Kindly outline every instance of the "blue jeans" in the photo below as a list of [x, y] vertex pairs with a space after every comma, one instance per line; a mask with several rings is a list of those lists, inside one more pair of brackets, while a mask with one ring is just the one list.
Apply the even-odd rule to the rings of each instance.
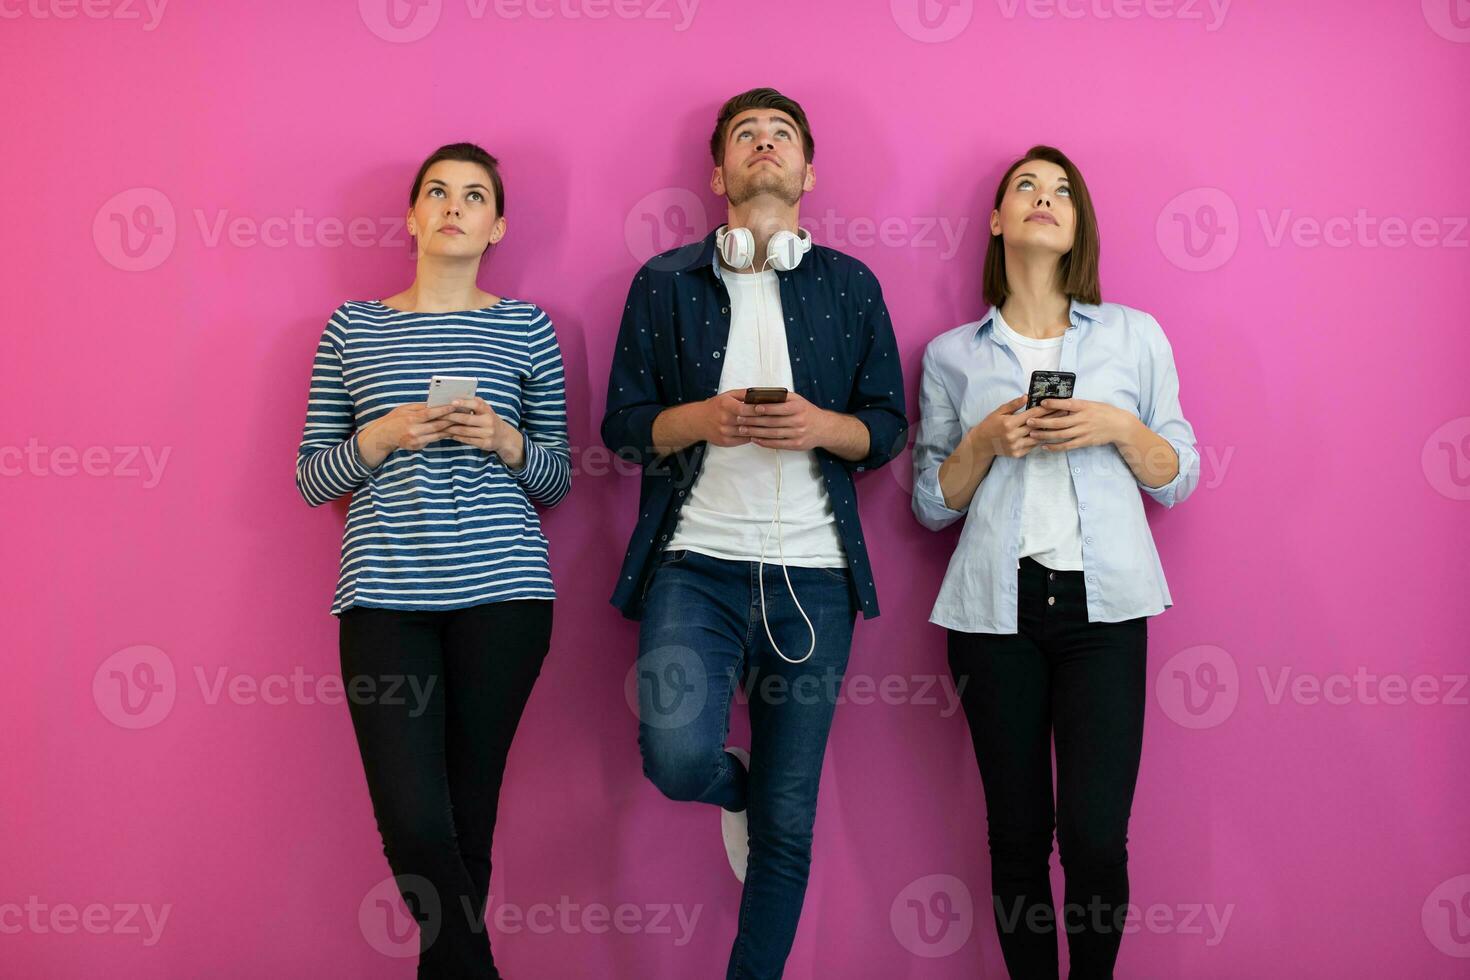
[[[762, 620], [757, 562], [723, 560], [684, 550], [666, 551], [648, 585], [641, 627], [637, 674], [640, 709], [639, 737], [645, 775], [670, 799], [711, 803], [733, 811], [747, 809], [751, 851], [727, 978], [780, 978], [794, 938], [808, 879], [818, 786], [836, 700], [849, 655], [856, 605], [847, 568], [789, 568], [792, 586], [816, 633], [816, 647], [803, 664], [790, 664], [774, 651]], [[804, 657], [811, 641], [806, 623], [793, 602], [780, 566], [767, 563], [764, 576], [766, 619], [780, 650], [793, 659]], [[725, 751], [732, 696], [742, 679], [748, 694], [752, 736], [750, 771]]]

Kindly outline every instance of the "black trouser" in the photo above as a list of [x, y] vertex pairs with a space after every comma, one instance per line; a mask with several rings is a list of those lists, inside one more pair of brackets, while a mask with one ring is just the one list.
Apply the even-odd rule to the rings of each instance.
[[491, 846], [501, 782], [513, 736], [549, 646], [553, 603], [549, 600], [511, 600], [446, 611], [404, 611], [351, 606], [339, 616], [341, 670], [372, 803], [385, 854], [406, 905], [420, 921], [419, 977], [497, 977], [484, 920], [489, 885]]
[[[1116, 623], [1088, 623], [1083, 572], [1053, 571], [1026, 557], [1018, 570], [1018, 633], [1013, 635], [949, 632], [949, 660], [970, 726], [986, 802], [995, 920], [1007, 969], [1014, 980], [1047, 980], [1058, 977], [1056, 918], [1048, 879], [1054, 827], [1065, 877], [1064, 918], [1073, 980], [1112, 977], [1128, 903], [1127, 827], [1140, 759], [1146, 691], [1147, 621], [1143, 618]], [[1057, 792], [1054, 806], [1051, 763], [1053, 734], [1057, 761]]]

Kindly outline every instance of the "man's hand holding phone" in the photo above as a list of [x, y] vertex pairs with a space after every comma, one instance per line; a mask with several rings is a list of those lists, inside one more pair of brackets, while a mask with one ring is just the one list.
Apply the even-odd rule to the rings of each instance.
[[778, 402], [769, 389], [750, 389], [761, 395], [740, 403], [740, 409], [729, 432], [721, 434], [745, 439], [763, 448], [803, 452], [828, 446], [833, 414], [813, 404], [798, 393], [789, 392]]

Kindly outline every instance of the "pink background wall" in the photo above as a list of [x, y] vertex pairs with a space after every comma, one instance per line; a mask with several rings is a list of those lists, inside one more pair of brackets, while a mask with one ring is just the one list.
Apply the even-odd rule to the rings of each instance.
[[[1152, 311], [1169, 333], [1204, 458], [1200, 490], [1176, 511], [1149, 510], [1177, 605], [1151, 624], [1151, 700], [1130, 844], [1135, 917], [1119, 961], [1119, 977], [1464, 976], [1470, 968], [1470, 805], [1465, 587], [1470, 516], [1470, 400], [1466, 400], [1470, 7], [1464, 0], [1248, 3], [1130, 0], [774, 3], [427, 0], [314, 3], [237, 3], [3, 0], [5, 340], [3, 592], [12, 632], [0, 698], [5, 802], [0, 814], [0, 973], [20, 976], [411, 976], [410, 946], [378, 904], [387, 875], [337, 674], [337, 623], [328, 614], [344, 508], [306, 508], [291, 480], [313, 348], [334, 306], [403, 289], [413, 270], [399, 216], [416, 164], [438, 144], [469, 138], [503, 158], [510, 234], [480, 284], [547, 308], [565, 352], [576, 468], [571, 497], [546, 519], [560, 595], [554, 646], [511, 758], [492, 886], [498, 959], [513, 977], [722, 976], [738, 903], [710, 809], [669, 804], [643, 778], [625, 689], [636, 633], [607, 603], [638, 488], [610, 465], [596, 434], [621, 299], [641, 258], [715, 222], [705, 145], [718, 103], [743, 87], [771, 83], [803, 101], [816, 127], [818, 185], [802, 209], [818, 240], [857, 254], [882, 276], [916, 404], [918, 358], [929, 337], [976, 316], [987, 201], [1009, 157], [1038, 140], [1062, 146], [1087, 174], [1101, 216], [1104, 297]], [[955, 534], [930, 535], [909, 516], [908, 456], [860, 484], [885, 614], [857, 627], [850, 686], [830, 741], [808, 899], [790, 977], [999, 977], [980, 786], [962, 715], [947, 701], [942, 631], [925, 622]]]

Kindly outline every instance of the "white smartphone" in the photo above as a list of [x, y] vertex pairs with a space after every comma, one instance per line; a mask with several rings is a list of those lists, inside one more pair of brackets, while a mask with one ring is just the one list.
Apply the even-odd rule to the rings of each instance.
[[432, 407], [448, 404], [457, 399], [475, 397], [478, 379], [467, 377], [460, 377], [435, 375], [430, 378], [427, 400], [427, 406]]

